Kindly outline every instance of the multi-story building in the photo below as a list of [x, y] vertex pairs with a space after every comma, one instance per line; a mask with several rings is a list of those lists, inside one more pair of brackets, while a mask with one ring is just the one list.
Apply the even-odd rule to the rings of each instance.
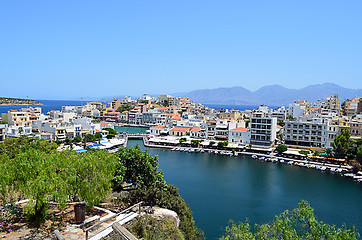
[[286, 120], [284, 128], [284, 136], [285, 144], [292, 147], [296, 147], [312, 149], [316, 149], [320, 150], [321, 149], [325, 149], [327, 146], [328, 134], [327, 136], [328, 129], [328, 125], [329, 119], [319, 118], [312, 118], [310, 119], [306, 118], [302, 118], [297, 120], [292, 121], [290, 120]]
[[352, 120], [350, 123], [350, 130], [351, 136], [354, 136], [362, 138], [362, 120]]
[[250, 138], [250, 142], [252, 145], [264, 147], [270, 147], [274, 145], [276, 137], [277, 127], [277, 118], [271, 117], [268, 115], [262, 112], [255, 112], [251, 115], [250, 120], [250, 131], [251, 135]]
[[248, 128], [240, 127], [232, 129], [229, 130], [228, 138], [228, 141], [232, 143], [245, 144], [249, 144], [251, 136], [250, 131]]
[[305, 115], [308, 114], [311, 108], [310, 107], [311, 104], [305, 101], [304, 101], [299, 100], [291, 104], [289, 104], [288, 114], [294, 118], [296, 119]]
[[9, 113], [3, 113], [2, 116], [2, 120], [6, 122], [10, 125], [18, 126], [23, 127], [32, 126], [32, 122], [30, 119], [30, 115], [28, 112], [24, 112], [15, 110], [11, 110], [7, 112]]
[[103, 119], [104, 121], [115, 122], [119, 122], [120, 116], [121, 113], [117, 112], [113, 109], [107, 109], [105, 114], [103, 115]]
[[30, 126], [21, 126], [11, 125], [6, 128], [6, 137], [13, 137], [28, 136], [32, 134], [32, 127]]
[[114, 100], [110, 102], [110, 108], [117, 110], [121, 105], [121, 103], [120, 99], [114, 98]]
[[281, 107], [276, 109], [271, 113], [271, 117], [273, 117], [277, 118], [278, 121], [285, 120], [287, 115], [287, 109], [283, 106]]

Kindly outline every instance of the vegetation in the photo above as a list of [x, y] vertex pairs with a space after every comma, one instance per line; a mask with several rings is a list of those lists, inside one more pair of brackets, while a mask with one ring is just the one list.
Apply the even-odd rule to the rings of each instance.
[[250, 225], [247, 220], [238, 224], [231, 222], [228, 227], [226, 227], [224, 236], [219, 240], [266, 239], [359, 239], [360, 236], [355, 227], [351, 227], [343, 226], [338, 228], [334, 225], [330, 225], [318, 220], [314, 214], [314, 210], [307, 201], [301, 201], [296, 209], [289, 211], [287, 210], [281, 214], [275, 217], [271, 223], [257, 224], [254, 226], [255, 232], [250, 231]]
[[183, 137], [184, 138], [180, 138], [179, 141], [179, 143], [183, 143], [187, 141], [187, 139]]
[[220, 141], [222, 142], [218, 142], [218, 147], [221, 148], [227, 147], [229, 143], [228, 141]]
[[82, 140], [81, 136], [77, 135], [79, 136], [74, 137], [73, 142], [77, 143], [82, 142]]
[[160, 102], [158, 103], [165, 107], [169, 107], [169, 103], [166, 99], [166, 101]]
[[286, 119], [292, 121], [297, 120], [290, 115], [288, 115], [287, 114]]
[[204, 141], [205, 140], [198, 140], [192, 139], [194, 140], [191, 140], [192, 145], [197, 146], [199, 146], [200, 143]]
[[165, 185], [162, 172], [158, 168], [158, 156], [153, 157], [146, 152], [142, 151], [138, 145], [133, 148], [132, 147], [126, 148], [120, 148], [117, 153], [118, 157], [118, 162], [116, 166], [116, 172], [113, 181], [114, 185], [114, 189], [120, 190], [124, 189], [122, 186], [123, 183], [131, 184], [132, 188], [151, 187], [156, 187], [162, 189]]
[[6, 150], [0, 155], [0, 169], [1, 199], [5, 204], [5, 200], [13, 198], [17, 194], [30, 199], [24, 211], [32, 219], [44, 222], [49, 201], [54, 201], [59, 203], [59, 207], [64, 208], [70, 196], [74, 196], [73, 200], [86, 201], [89, 207], [99, 203], [110, 191], [113, 174], [116, 161], [116, 156], [100, 150], [87, 152], [82, 154], [78, 154], [73, 151], [66, 151], [60, 152], [56, 151], [56, 145], [41, 140], [34, 142], [25, 139], [19, 141], [7, 140], [1, 144], [1, 150], [14, 148], [13, 143], [18, 144], [19, 150], [10, 155], [4, 154]]
[[283, 119], [282, 119], [278, 121], [278, 125], [282, 126], [283, 128], [285, 124], [285, 123]]
[[184, 238], [183, 234], [179, 229], [175, 227], [174, 221], [163, 219], [165, 220], [159, 220], [147, 215], [143, 215], [145, 216], [138, 217], [128, 228], [133, 235], [140, 239], [140, 238], [152, 240], [162, 239], [183, 240]]
[[133, 107], [134, 106], [128, 105], [121, 105], [116, 111], [121, 113], [125, 111], [130, 111]]
[[349, 161], [353, 159], [357, 160], [350, 163], [354, 162], [357, 168], [359, 169], [362, 162], [361, 156], [362, 152], [362, 141], [360, 140], [355, 141], [350, 138], [350, 134], [349, 130], [342, 130], [342, 132], [335, 137], [333, 144], [333, 150], [334, 154], [338, 157], [345, 158]]
[[152, 187], [142, 187], [135, 190], [129, 192], [129, 195], [124, 198], [123, 200], [130, 203], [136, 203], [140, 201], [145, 201], [147, 205], [154, 206], [156, 205], [160, 207], [169, 209], [175, 211], [178, 215], [180, 219], [180, 225], [179, 227], [185, 239], [203, 239], [203, 232], [197, 228], [194, 224], [190, 207], [187, 205], [178, 192], [178, 190], [174, 185], [167, 184], [164, 188]]
[[286, 151], [287, 151], [288, 147], [287, 149], [287, 146], [280, 144], [282, 145], [278, 145], [276, 148], [276, 151], [280, 154]]
[[317, 150], [316, 149], [313, 153], [314, 156], [320, 156], [320, 152]]
[[215, 142], [214, 141], [210, 141], [209, 144], [209, 146], [211, 146], [215, 145]]
[[309, 153], [310, 155], [310, 151], [308, 150], [300, 150], [299, 153], [307, 156]]
[[106, 130], [108, 133], [107, 138], [110, 139], [115, 137], [117, 133], [117, 131], [111, 128], [105, 128], [102, 130]]

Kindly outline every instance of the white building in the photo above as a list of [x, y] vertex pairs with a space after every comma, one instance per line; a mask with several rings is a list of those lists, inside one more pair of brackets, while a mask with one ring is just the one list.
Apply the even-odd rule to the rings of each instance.
[[154, 135], [157, 136], [167, 132], [167, 128], [166, 127], [162, 125], [158, 125], [158, 126], [151, 127], [150, 130], [150, 135]]
[[250, 143], [253, 145], [265, 147], [270, 147], [274, 145], [276, 137], [277, 127], [277, 118], [270, 117], [269, 118], [267, 114], [260, 112], [256, 112], [251, 115], [250, 122], [250, 133], [251, 131]]
[[329, 119], [317, 118], [307, 119], [309, 118], [302, 118], [294, 121], [286, 120], [284, 128], [284, 136], [285, 144], [289, 146], [296, 147], [306, 148], [311, 149], [323, 149], [327, 147], [328, 133], [327, 135], [328, 129], [328, 125]]
[[234, 143], [244, 144], [248, 144], [250, 143], [251, 133], [249, 129], [243, 127], [240, 127], [236, 128], [229, 130], [228, 139], [229, 142]]

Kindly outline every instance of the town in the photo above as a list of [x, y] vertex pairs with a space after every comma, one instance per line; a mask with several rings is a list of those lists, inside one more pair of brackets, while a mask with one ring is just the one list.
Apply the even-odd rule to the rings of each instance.
[[[83, 143], [85, 138], [91, 143], [94, 135], [98, 135], [99, 144], [92, 144], [76, 146], [75, 150], [82, 152], [87, 147], [114, 149], [121, 145], [125, 145], [128, 136], [118, 136], [118, 139], [112, 139], [115, 134], [109, 134], [109, 129], [113, 129], [117, 126], [148, 127], [147, 133], [129, 137], [142, 137], [146, 146], [173, 148], [173, 150], [190, 151], [195, 150], [184, 148], [174, 148], [179, 146], [184, 147], [202, 147], [207, 148], [222, 147], [231, 151], [240, 151], [245, 150], [253, 153], [270, 154], [280, 145], [286, 146], [288, 150], [284, 151], [284, 155], [298, 159], [304, 159], [310, 154], [317, 158], [330, 155], [336, 136], [344, 130], [348, 130], [352, 139], [357, 141], [362, 138], [362, 97], [356, 97], [340, 103], [337, 95], [332, 95], [312, 103], [302, 100], [298, 100], [289, 104], [288, 109], [284, 106], [273, 109], [265, 105], [260, 105], [258, 109], [244, 111], [223, 109], [216, 110], [195, 102], [188, 98], [174, 97], [164, 94], [156, 98], [145, 94], [136, 100], [126, 97], [108, 102], [88, 102], [83, 106], [63, 106], [61, 111], [52, 110], [44, 115], [39, 107], [28, 107], [3, 113], [0, 128], [0, 141], [9, 138], [24, 136], [60, 143], [65, 142]], [[327, 162], [336, 163], [342, 163], [346, 160], [330, 157]]]

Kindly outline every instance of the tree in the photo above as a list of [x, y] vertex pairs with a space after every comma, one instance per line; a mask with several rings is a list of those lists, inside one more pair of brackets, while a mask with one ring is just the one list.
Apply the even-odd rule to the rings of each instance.
[[314, 210], [307, 201], [301, 201], [296, 209], [289, 211], [287, 210], [274, 218], [274, 219], [271, 223], [257, 224], [254, 226], [255, 231], [254, 233], [250, 231], [250, 225], [247, 220], [243, 223], [237, 224], [231, 221], [230, 226], [226, 227], [225, 234], [220, 240], [224, 240], [259, 239], [359, 239], [360, 236], [357, 230], [354, 226], [348, 227], [344, 225], [341, 227], [337, 227], [334, 225], [330, 225], [318, 220], [314, 214]]
[[209, 144], [209, 146], [212, 146], [216, 143], [214, 141], [210, 141]]
[[350, 150], [351, 145], [350, 134], [349, 130], [342, 130], [342, 132], [335, 137], [333, 144], [333, 151], [339, 155], [339, 156], [344, 158]]
[[76, 196], [78, 200], [84, 200], [90, 206], [97, 204], [107, 195], [110, 189], [114, 171], [116, 156], [100, 150], [89, 151], [85, 153], [79, 154], [73, 151], [67, 151], [57, 152], [53, 144], [40, 140], [30, 144], [11, 158], [7, 155], [0, 155], [0, 171], [1, 197], [12, 196], [12, 191], [22, 195], [30, 200], [24, 210], [31, 217], [38, 221], [44, 221], [46, 216], [46, 212], [49, 200], [58, 202], [60, 208], [64, 207], [70, 196]]
[[146, 152], [142, 151], [138, 145], [133, 148], [132, 147], [126, 148], [120, 148], [117, 154], [119, 158], [119, 163], [117, 164], [115, 176], [113, 180], [114, 186], [115, 189], [120, 190], [122, 189], [122, 184], [123, 182], [131, 184], [135, 188], [146, 186], [148, 187], [153, 186], [157, 186], [161, 187], [165, 185], [162, 172], [158, 169], [158, 156], [153, 157]]
[[187, 139], [185, 138], [180, 138], [179, 141], [179, 143], [183, 143], [187, 141]]
[[327, 148], [325, 151], [327, 156], [327, 158], [331, 158], [333, 156], [333, 152], [331, 148]]
[[65, 141], [66, 144], [69, 145], [72, 143], [72, 140], [68, 138], [66, 138]]
[[278, 125], [282, 126], [282, 128], [285, 124], [284, 120], [282, 119], [278, 121]]
[[111, 128], [104, 128], [103, 130], [109, 131], [108, 132], [107, 138], [109, 139], [114, 138], [117, 133], [117, 131]]
[[360, 163], [362, 164], [362, 145], [360, 145], [357, 149], [356, 160]]
[[228, 146], [228, 141], [220, 141], [222, 142], [218, 142], [218, 146], [219, 148], [223, 148]]
[[93, 142], [95, 138], [94, 139], [94, 135], [90, 134], [86, 134], [85, 138], [87, 142]]
[[311, 152], [308, 150], [300, 150], [299, 153], [304, 155], [306, 156]]
[[73, 142], [78, 143], [82, 141], [82, 140], [81, 136], [77, 135], [79, 136], [74, 137]]
[[102, 139], [102, 137], [103, 137], [101, 133], [98, 132], [94, 134], [94, 140], [96, 141], [100, 141], [98, 140]]
[[192, 145], [197, 146], [199, 146], [200, 143], [204, 141], [205, 140], [198, 140], [192, 139], [194, 140], [191, 140]]
[[287, 151], [288, 147], [287, 149], [287, 146], [280, 144], [282, 145], [278, 145], [276, 148], [277, 152], [280, 154], [286, 151]]

